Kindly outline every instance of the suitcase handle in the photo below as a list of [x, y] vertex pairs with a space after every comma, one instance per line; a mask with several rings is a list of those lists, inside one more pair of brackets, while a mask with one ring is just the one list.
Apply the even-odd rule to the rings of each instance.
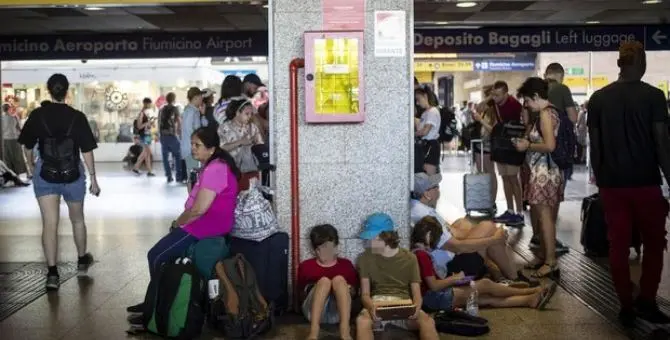
[[[481, 144], [480, 151], [480, 157], [481, 161], [480, 163], [483, 169], [484, 158], [483, 141], [483, 139], [472, 139], [470, 143], [470, 150], [474, 150], [474, 145], [477, 143]], [[476, 167], [476, 162], [472, 161], [471, 162], [471, 169], [470, 167], [471, 173], [475, 174], [481, 172]]]

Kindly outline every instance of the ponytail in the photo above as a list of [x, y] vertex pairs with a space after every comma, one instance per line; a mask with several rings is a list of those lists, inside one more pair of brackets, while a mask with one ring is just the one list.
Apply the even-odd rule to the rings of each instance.
[[209, 158], [205, 164], [206, 167], [209, 163], [217, 159], [221, 160], [223, 163], [227, 164], [229, 168], [233, 173], [238, 181], [240, 180], [242, 175], [240, 170], [237, 166], [232, 156], [225, 150], [218, 146], [216, 146], [214, 152], [210, 158]]

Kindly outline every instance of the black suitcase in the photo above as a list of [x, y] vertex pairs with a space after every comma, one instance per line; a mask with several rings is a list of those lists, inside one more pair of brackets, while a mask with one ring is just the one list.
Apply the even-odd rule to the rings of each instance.
[[288, 310], [288, 273], [289, 251], [289, 237], [287, 233], [283, 232], [278, 232], [260, 242], [253, 241], [232, 237], [230, 239], [230, 251], [232, 255], [242, 254], [252, 266], [256, 274], [259, 288], [264, 298], [270, 303], [272, 303], [276, 314], [279, 315]]
[[584, 248], [585, 254], [593, 256], [604, 257], [608, 256], [609, 244], [607, 233], [607, 225], [604, 218], [604, 213], [600, 199], [598, 194], [594, 194], [583, 199], [581, 209], [581, 219], [582, 225], [580, 242]]
[[[581, 219], [582, 223], [581, 238], [581, 243], [584, 248], [585, 254], [590, 256], [607, 257], [609, 252], [608, 230], [601, 201], [597, 193], [583, 199], [581, 209]], [[641, 237], [638, 231], [633, 226], [632, 235], [632, 246], [639, 257], [641, 251]]]

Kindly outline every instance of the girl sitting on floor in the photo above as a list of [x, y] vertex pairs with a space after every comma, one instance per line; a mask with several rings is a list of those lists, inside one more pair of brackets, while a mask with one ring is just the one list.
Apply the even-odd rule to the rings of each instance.
[[[426, 216], [419, 221], [412, 230], [411, 243], [418, 262], [422, 281], [421, 286], [423, 297], [423, 307], [430, 310], [451, 310], [455, 308], [464, 308], [471, 291], [469, 284], [462, 282], [465, 277], [462, 272], [443, 278], [437, 276], [430, 253], [437, 245], [442, 233], [442, 227], [436, 218], [431, 216]], [[475, 286], [479, 294], [479, 306], [484, 307], [527, 307], [543, 310], [549, 302], [556, 290], [557, 286], [555, 282], [540, 287], [530, 288], [515, 288], [500, 284], [485, 278], [475, 282]]]

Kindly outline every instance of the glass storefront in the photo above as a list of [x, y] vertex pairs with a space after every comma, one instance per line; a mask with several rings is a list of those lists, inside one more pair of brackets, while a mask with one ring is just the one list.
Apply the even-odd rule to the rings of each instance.
[[[177, 103], [183, 106], [186, 101], [186, 93], [189, 86], [203, 86], [203, 81], [184, 82], [170, 86], [163, 85], [153, 82], [143, 80], [141, 81], [116, 81], [102, 82], [96, 81], [72, 84], [66, 102], [85, 113], [98, 142], [105, 143], [119, 143], [132, 142], [132, 125], [142, 108], [142, 100], [148, 97], [159, 107], [165, 103], [165, 95], [170, 92], [175, 92], [177, 99]], [[8, 84], [3, 87], [2, 93], [5, 102], [10, 104], [23, 121], [26, 117], [34, 109], [39, 106], [42, 101], [50, 99], [45, 85], [29, 84]], [[150, 116], [157, 116], [157, 109], [150, 111]], [[156, 135], [156, 131], [152, 132]]]

